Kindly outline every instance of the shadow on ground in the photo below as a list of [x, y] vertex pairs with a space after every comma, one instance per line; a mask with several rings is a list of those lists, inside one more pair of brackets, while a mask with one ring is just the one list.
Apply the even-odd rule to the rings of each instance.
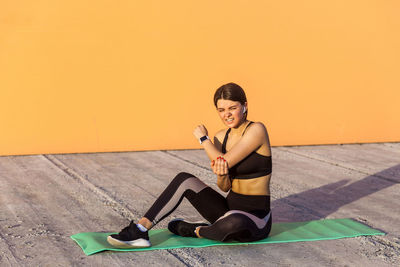
[[400, 183], [400, 164], [393, 167], [389, 168], [377, 173], [366, 177], [358, 181], [350, 183], [350, 179], [345, 179], [329, 184], [285, 197], [272, 202], [273, 222], [296, 222], [323, 219], [335, 212], [341, 207], [389, 187]]

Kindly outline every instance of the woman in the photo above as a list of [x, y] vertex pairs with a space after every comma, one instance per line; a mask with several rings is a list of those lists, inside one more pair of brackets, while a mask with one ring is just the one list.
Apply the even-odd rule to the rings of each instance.
[[184, 196], [209, 223], [191, 223], [180, 220], [174, 220], [169, 223], [168, 228], [174, 234], [187, 237], [201, 237], [221, 241], [237, 240], [243, 242], [249, 242], [259, 240], [267, 237], [271, 229], [270, 192], [269, 188], [272, 166], [270, 145], [267, 130], [261, 122], [252, 122], [247, 120], [247, 100], [243, 89], [235, 83], [229, 83], [218, 88], [214, 96], [214, 102], [221, 120], [228, 128], [220, 131], [215, 135], [214, 143], [209, 139], [207, 129], [202, 125], [196, 127], [193, 133], [205, 150], [211, 162], [210, 164], [213, 171], [217, 176], [217, 185], [224, 192], [229, 192], [226, 198], [189, 173], [179, 173], [171, 182], [143, 217], [135, 225], [133, 221], [118, 234], [108, 236], [108, 242], [115, 247], [126, 248], [151, 246], [147, 231], [174, 211]]

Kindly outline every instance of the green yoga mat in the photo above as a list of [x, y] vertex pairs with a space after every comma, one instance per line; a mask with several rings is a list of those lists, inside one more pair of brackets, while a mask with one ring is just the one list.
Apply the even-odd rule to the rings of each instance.
[[223, 242], [215, 241], [203, 238], [197, 238], [181, 237], [173, 234], [166, 229], [149, 230], [149, 235], [152, 246], [147, 248], [118, 249], [111, 246], [107, 241], [107, 236], [113, 233], [103, 233], [95, 232], [81, 233], [70, 236], [82, 249], [86, 255], [91, 255], [95, 253], [107, 250], [120, 251], [143, 251], [161, 249], [170, 249], [188, 247], [203, 247], [221, 245], [238, 245], [276, 243], [308, 241], [335, 239], [365, 235], [384, 235], [383, 232], [373, 229], [365, 225], [350, 219], [326, 219], [322, 220], [304, 222], [282, 223], [274, 223], [270, 234], [268, 238], [262, 240], [249, 243], [231, 242]]

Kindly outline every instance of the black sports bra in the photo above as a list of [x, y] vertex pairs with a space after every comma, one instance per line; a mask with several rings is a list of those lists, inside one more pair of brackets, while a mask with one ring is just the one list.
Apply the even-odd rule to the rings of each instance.
[[[272, 172], [272, 161], [271, 156], [265, 156], [257, 153], [254, 151], [234, 166], [229, 169], [229, 174], [231, 179], [250, 179], [265, 176]], [[226, 154], [226, 145], [231, 128], [229, 128], [226, 133], [222, 146], [222, 153]], [[254, 122], [251, 121], [246, 127], [242, 135], [243, 135], [249, 125]]]

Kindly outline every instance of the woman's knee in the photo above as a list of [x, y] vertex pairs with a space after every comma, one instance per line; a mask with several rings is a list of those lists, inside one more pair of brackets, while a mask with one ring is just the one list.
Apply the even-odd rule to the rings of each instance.
[[229, 226], [230, 224], [231, 230], [240, 229], [244, 229], [248, 227], [248, 223], [249, 219], [248, 217], [242, 214], [232, 214], [228, 216], [226, 221]]
[[189, 173], [183, 172], [181, 172], [177, 174], [171, 182], [172, 183], [177, 184], [181, 184], [186, 180], [189, 178], [196, 178], [195, 176]]
[[238, 234], [248, 230], [248, 222], [244, 215], [240, 214], [231, 214], [218, 220], [210, 226], [200, 227], [199, 232], [200, 236], [211, 239], [221, 241], [225, 241], [229, 240], [234, 236]]
[[248, 227], [248, 219], [245, 215], [241, 214], [235, 214], [235, 213], [227, 216], [217, 221], [216, 224], [218, 224], [218, 228], [220, 228], [220, 231], [227, 233], [231, 233], [245, 229]]
[[[177, 188], [181, 186], [186, 180], [191, 178], [192, 179], [194, 178], [200, 182], [200, 179], [195, 176], [192, 174], [185, 172], [179, 172], [170, 183], [170, 186], [172, 186], [175, 188]], [[194, 183], [196, 184], [199, 182], [195, 181]], [[191, 185], [193, 182], [190, 182]]]

